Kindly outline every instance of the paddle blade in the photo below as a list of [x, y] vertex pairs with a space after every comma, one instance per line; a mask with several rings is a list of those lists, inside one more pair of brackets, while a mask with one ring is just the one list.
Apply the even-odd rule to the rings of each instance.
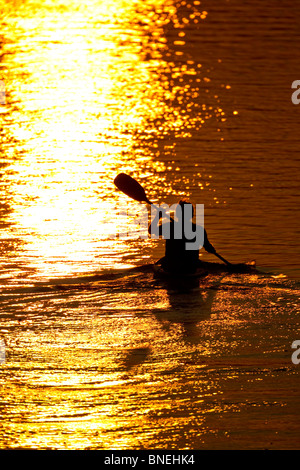
[[137, 201], [144, 201], [150, 204], [151, 204], [149, 200], [147, 198], [144, 190], [142, 186], [134, 179], [128, 175], [123, 173], [121, 173], [114, 179], [114, 183], [118, 189], [128, 196]]
[[238, 263], [232, 264], [229, 266], [228, 267], [229, 270], [233, 272], [244, 273], [255, 273], [256, 271], [256, 262], [257, 261], [253, 260], [245, 263]]

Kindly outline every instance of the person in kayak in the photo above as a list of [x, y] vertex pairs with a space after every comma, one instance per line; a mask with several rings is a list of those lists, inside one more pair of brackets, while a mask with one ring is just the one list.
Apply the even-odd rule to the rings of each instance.
[[[149, 226], [148, 231], [150, 235], [160, 236], [166, 239], [165, 248], [165, 256], [156, 264], [161, 264], [164, 270], [169, 272], [194, 273], [201, 264], [199, 257], [199, 250], [203, 246], [206, 251], [213, 254], [216, 253], [215, 249], [209, 241], [204, 227], [201, 227], [204, 237], [201, 237], [201, 246], [197, 241], [197, 237], [191, 238], [186, 236], [187, 228], [186, 220], [188, 221], [193, 231], [189, 233], [196, 233], [197, 228], [201, 228], [190, 219], [194, 216], [194, 208], [192, 204], [185, 200], [180, 200], [175, 211], [176, 220], [170, 217], [168, 222], [162, 223], [161, 220], [164, 216], [163, 211], [159, 210]], [[193, 243], [192, 249], [187, 245]]]

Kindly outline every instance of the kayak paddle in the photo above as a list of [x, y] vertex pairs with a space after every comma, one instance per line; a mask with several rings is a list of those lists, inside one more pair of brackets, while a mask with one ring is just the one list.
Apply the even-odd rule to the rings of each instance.
[[118, 189], [128, 196], [137, 201], [142, 202], [147, 202], [148, 204], [152, 204], [148, 199], [146, 195], [143, 187], [134, 179], [130, 176], [124, 173], [121, 173], [114, 179], [114, 183]]
[[227, 265], [229, 270], [239, 272], [252, 272], [255, 268], [256, 264], [254, 260], [250, 262], [244, 263], [231, 263], [222, 257], [222, 256], [215, 252], [214, 254]]
[[124, 173], [120, 173], [114, 180], [114, 183], [118, 189], [131, 198], [137, 201], [141, 202], [145, 202], [149, 204], [153, 207], [162, 212], [164, 209], [158, 207], [147, 198], [144, 188], [132, 177]]

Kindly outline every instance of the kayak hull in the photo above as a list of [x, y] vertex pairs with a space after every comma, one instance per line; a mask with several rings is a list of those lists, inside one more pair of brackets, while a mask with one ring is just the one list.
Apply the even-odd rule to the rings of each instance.
[[166, 279], [198, 279], [206, 276], [210, 274], [231, 273], [252, 273], [256, 272], [256, 265], [255, 261], [245, 263], [226, 265], [216, 262], [204, 262], [200, 261], [197, 271], [193, 273], [169, 272], [163, 269], [162, 265], [158, 262], [157, 264], [152, 265], [153, 272], [155, 277]]
[[205, 277], [208, 273], [208, 271], [202, 268], [196, 269], [198, 270], [194, 273], [189, 273], [169, 272], [164, 270], [161, 265], [155, 265], [154, 263], [153, 267], [154, 277], [155, 277], [168, 280], [169, 279], [180, 280], [191, 280], [198, 279], [202, 277]]

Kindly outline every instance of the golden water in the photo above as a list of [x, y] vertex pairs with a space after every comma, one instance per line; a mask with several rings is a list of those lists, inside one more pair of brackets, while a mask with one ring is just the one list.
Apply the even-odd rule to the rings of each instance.
[[[236, 0], [213, 2], [164, 0], [130, 1], [2, 1], [0, 79], [5, 85], [5, 101], [1, 105], [1, 198], [0, 215], [1, 231], [0, 274], [1, 284], [0, 337], [5, 343], [5, 359], [0, 366], [0, 448], [119, 448], [299, 448], [299, 368], [291, 363], [291, 342], [299, 337], [299, 170], [299, 108], [291, 103], [291, 83], [300, 77], [297, 57], [299, 6], [288, 0], [283, 6], [271, 1], [244, 4]], [[134, 218], [140, 207], [115, 189], [112, 179], [122, 171], [140, 180], [150, 200], [172, 204], [184, 195], [205, 206], [205, 225], [211, 242], [222, 255], [235, 262], [254, 258], [264, 271], [272, 270], [278, 278], [263, 276], [217, 276], [202, 283], [200, 291], [177, 293], [154, 281], [151, 274], [132, 273], [128, 276], [113, 278], [117, 270], [150, 262], [163, 255], [163, 245], [155, 240], [141, 240], [136, 237], [112, 238], [116, 224], [134, 226]], [[119, 206], [127, 202], [131, 215], [130, 220], [118, 219]]]

